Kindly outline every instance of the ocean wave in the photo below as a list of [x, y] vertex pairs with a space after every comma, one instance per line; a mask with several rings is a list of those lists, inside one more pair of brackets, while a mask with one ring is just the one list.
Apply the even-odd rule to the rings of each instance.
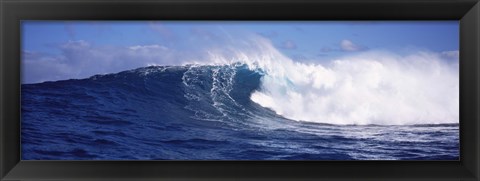
[[251, 101], [272, 110], [279, 115], [292, 120], [331, 124], [382, 125], [446, 124], [459, 122], [459, 72], [458, 53], [453, 56], [447, 56], [441, 52], [418, 51], [402, 56], [390, 52], [375, 50], [368, 51], [360, 54], [342, 57], [328, 61], [312, 61], [322, 63], [303, 63], [294, 61], [275, 48], [270, 41], [260, 38], [255, 38], [248, 43], [254, 47], [230, 47], [210, 52], [209, 60], [199, 63], [214, 65], [231, 65], [246, 64], [249, 69], [262, 75], [259, 89], [251, 93]]
[[[248, 124], [242, 119], [270, 120], [272, 110], [278, 116], [292, 120], [319, 123], [345, 125], [402, 125], [459, 123], [459, 73], [458, 58], [446, 57], [442, 53], [418, 52], [403, 56], [381, 51], [373, 51], [314, 64], [296, 62], [280, 53], [270, 42], [264, 39], [255, 39], [255, 48], [238, 48], [226, 47], [220, 51], [210, 50], [208, 60], [191, 64], [172, 66], [152, 66], [122, 72], [103, 75], [95, 75], [83, 81], [110, 82], [113, 87], [103, 90], [110, 96], [111, 92], [122, 90], [117, 96], [124, 96], [130, 98], [120, 100], [127, 104], [131, 101], [148, 101], [153, 96], [158, 96], [166, 103], [171, 103], [192, 114], [195, 119], [215, 121], [227, 119], [231, 122]], [[86, 87], [76, 86], [92, 93], [78, 94], [91, 99], [92, 94], [97, 94], [98, 87]], [[68, 80], [48, 83], [50, 90], [63, 84], [74, 84]], [[57, 94], [62, 91], [45, 91], [45, 94]]]

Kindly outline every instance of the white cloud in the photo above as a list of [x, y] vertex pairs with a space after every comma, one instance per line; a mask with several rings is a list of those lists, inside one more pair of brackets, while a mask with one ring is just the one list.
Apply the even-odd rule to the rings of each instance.
[[89, 43], [85, 41], [70, 41], [60, 46], [61, 53], [57, 55], [52, 55], [26, 51], [23, 52], [23, 58], [22, 62], [23, 74], [22, 78], [24, 83], [36, 83], [46, 81], [52, 81], [66, 79], [75, 79], [86, 78], [96, 74], [103, 74], [117, 72], [130, 69], [147, 66], [153, 64], [174, 65], [181, 61], [180, 59], [188, 60], [187, 54], [179, 54], [165, 46], [156, 44], [150, 45], [139, 45], [127, 47], [101, 47], [93, 46]]
[[366, 49], [366, 47], [360, 46], [356, 44], [355, 45], [352, 41], [348, 40], [345, 39], [340, 42], [340, 48], [344, 51], [360, 51]]

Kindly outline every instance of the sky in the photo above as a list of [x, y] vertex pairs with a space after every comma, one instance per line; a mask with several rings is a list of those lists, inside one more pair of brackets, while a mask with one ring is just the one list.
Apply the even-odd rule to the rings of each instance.
[[458, 54], [459, 46], [459, 21], [454, 21], [22, 21], [22, 83], [35, 83], [58, 80], [86, 78], [96, 74], [112, 73], [152, 65], [180, 65], [190, 63], [204, 62], [218, 52], [222, 55], [241, 52], [249, 53], [263, 51], [257, 40], [261, 39], [267, 42], [277, 51], [294, 61], [313, 64], [320, 64], [343, 57], [374, 51], [382, 51], [393, 52], [399, 55], [407, 55], [417, 51], [434, 52], [442, 54]]

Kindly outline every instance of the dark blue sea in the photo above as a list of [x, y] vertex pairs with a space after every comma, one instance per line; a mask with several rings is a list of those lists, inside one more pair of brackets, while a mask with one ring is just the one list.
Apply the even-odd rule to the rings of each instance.
[[459, 160], [459, 124], [380, 125], [345, 125], [325, 124], [287, 119], [252, 101], [250, 97], [253, 91], [260, 89], [261, 78], [265, 74], [259, 70], [252, 70], [243, 65], [207, 65], [201, 66], [188, 65], [184, 66], [153, 66], [112, 74], [96, 75], [86, 79], [49, 82], [22, 85], [21, 110], [21, 154], [23, 160]]

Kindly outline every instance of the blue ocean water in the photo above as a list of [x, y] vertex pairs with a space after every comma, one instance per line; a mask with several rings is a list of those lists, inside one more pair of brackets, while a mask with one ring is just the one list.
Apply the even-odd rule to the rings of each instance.
[[153, 66], [112, 74], [93, 76], [87, 79], [50, 82], [22, 85], [22, 102], [21, 147], [23, 160], [459, 160], [459, 124], [379, 125], [338, 125], [289, 120], [254, 102], [249, 98], [253, 91], [260, 89], [262, 71], [249, 69], [246, 65], [238, 65], [170, 66]]

